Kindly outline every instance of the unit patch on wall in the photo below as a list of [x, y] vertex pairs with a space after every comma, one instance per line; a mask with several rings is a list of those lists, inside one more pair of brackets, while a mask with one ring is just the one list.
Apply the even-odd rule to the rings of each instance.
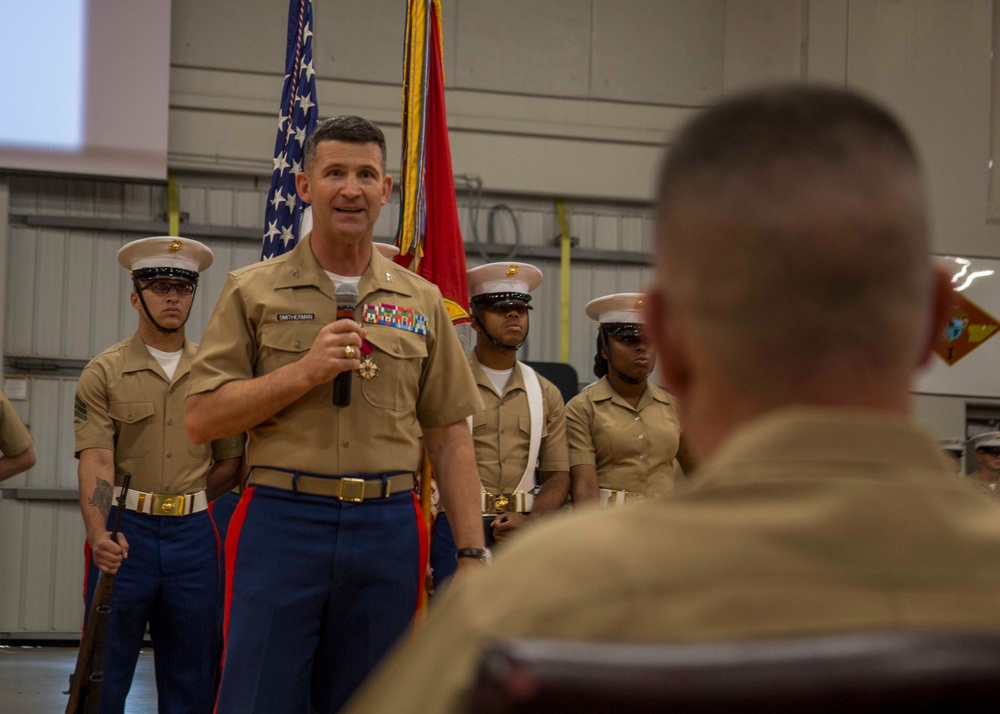
[[940, 338], [936, 341], [934, 350], [948, 366], [952, 366], [996, 334], [1000, 324], [997, 320], [961, 293], [956, 293], [954, 306]]

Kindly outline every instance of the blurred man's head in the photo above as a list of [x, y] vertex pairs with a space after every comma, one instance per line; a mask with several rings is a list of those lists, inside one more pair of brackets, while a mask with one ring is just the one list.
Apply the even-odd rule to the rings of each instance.
[[953, 471], [961, 476], [963, 467], [963, 457], [965, 449], [964, 441], [960, 438], [955, 438], [939, 440], [939, 446], [943, 455], [952, 467]]
[[1000, 470], [1000, 432], [987, 432], [972, 438], [979, 474], [989, 480], [995, 480]]
[[647, 304], [651, 332], [656, 339], [667, 384], [679, 394], [682, 409], [694, 420], [716, 418], [715, 410], [733, 407], [709, 402], [726, 393], [738, 406], [725, 417], [733, 424], [774, 407], [793, 404], [844, 406], [905, 413], [913, 371], [926, 359], [936, 318], [931, 307], [944, 298], [946, 283], [934, 280], [929, 258], [928, 219], [918, 157], [905, 131], [891, 114], [870, 100], [842, 90], [794, 86], [753, 92], [725, 101], [699, 115], [680, 132], [664, 160], [657, 198], [657, 279]]

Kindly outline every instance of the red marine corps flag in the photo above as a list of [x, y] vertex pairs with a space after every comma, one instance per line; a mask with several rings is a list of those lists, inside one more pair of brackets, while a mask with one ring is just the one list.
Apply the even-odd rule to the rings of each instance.
[[[449, 313], [467, 353], [472, 347], [464, 243], [460, 231], [446, 118], [441, 30], [441, 10], [439, 0], [408, 0], [404, 59], [402, 132], [403, 142], [400, 175], [400, 219], [395, 242], [401, 251], [394, 261], [436, 284], [444, 297]], [[432, 525], [438, 498], [429, 463], [425, 456], [421, 477], [421, 503], [428, 525]]]
[[439, 0], [408, 0], [404, 62], [404, 85], [402, 127], [403, 144], [400, 177], [400, 220], [395, 243], [401, 251], [396, 261], [437, 285], [443, 294], [454, 325], [460, 326], [459, 335], [468, 352], [470, 339], [465, 252], [458, 217], [446, 116]]

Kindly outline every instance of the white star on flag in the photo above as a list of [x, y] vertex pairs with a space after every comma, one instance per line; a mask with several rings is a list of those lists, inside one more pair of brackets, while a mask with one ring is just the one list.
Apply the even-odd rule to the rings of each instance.
[[304, 143], [317, 123], [318, 112], [313, 62], [312, 29], [313, 15], [312, 0], [289, 0], [286, 58], [274, 153], [271, 185], [265, 207], [265, 228], [261, 252], [263, 259], [279, 255], [295, 246], [304, 228], [303, 221], [307, 215], [307, 207], [298, 196], [295, 184], [295, 176], [302, 171]]
[[273, 198], [270, 200], [270, 204], [276, 209], [285, 201], [285, 197], [282, 193], [280, 187], [274, 192]]
[[284, 151], [274, 158], [273, 163], [273, 171], [284, 172], [282, 171], [290, 166], [286, 160]]

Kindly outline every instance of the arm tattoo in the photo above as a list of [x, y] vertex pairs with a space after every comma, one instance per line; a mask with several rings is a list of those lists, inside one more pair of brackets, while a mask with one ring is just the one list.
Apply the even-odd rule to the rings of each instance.
[[110, 482], [102, 479], [98, 479], [92, 496], [89, 501], [89, 503], [99, 509], [106, 520], [109, 515], [113, 497], [113, 488]]

